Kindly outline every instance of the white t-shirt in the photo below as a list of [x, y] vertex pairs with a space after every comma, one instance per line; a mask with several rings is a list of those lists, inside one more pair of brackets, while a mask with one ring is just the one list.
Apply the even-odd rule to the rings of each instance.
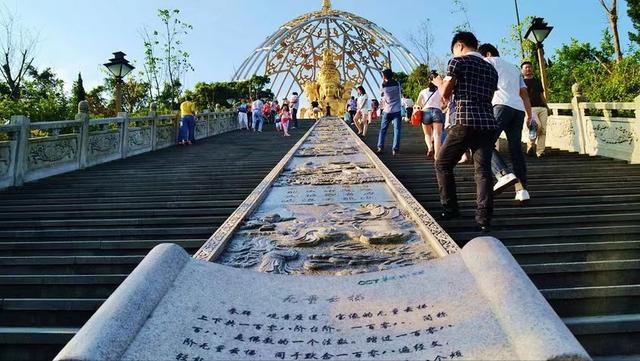
[[422, 106], [421, 108], [424, 112], [430, 108], [434, 108], [441, 109], [441, 96], [439, 90], [437, 89], [433, 93], [427, 88], [420, 92], [416, 103], [418, 106]]
[[297, 95], [293, 95], [290, 100], [290, 107], [293, 109], [297, 109], [298, 107], [299, 101], [299, 97]]
[[262, 107], [263, 109], [264, 104], [261, 100], [257, 99], [259, 100], [255, 100], [252, 104], [252, 109], [255, 113], [257, 111], [262, 112]]
[[520, 88], [526, 88], [526, 85], [522, 76], [520, 70], [517, 66], [506, 61], [499, 57], [490, 57], [485, 59], [487, 61], [492, 64], [498, 73], [498, 89], [494, 94], [492, 102], [493, 105], [505, 105], [517, 110], [525, 111], [524, 103], [520, 95]]
[[406, 108], [410, 108], [414, 107], [414, 102], [409, 98], [403, 98], [402, 102], [402, 106], [404, 106]]
[[357, 97], [357, 110], [360, 110], [367, 111], [369, 107], [368, 102], [368, 95], [366, 94], [362, 94]]

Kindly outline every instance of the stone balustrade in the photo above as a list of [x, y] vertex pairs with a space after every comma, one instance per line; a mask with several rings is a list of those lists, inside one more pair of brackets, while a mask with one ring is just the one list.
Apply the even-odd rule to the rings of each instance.
[[[158, 115], [154, 104], [148, 115], [143, 117], [131, 117], [126, 113], [120, 113], [114, 118], [90, 119], [87, 102], [79, 102], [76, 120], [31, 123], [29, 118], [21, 115], [13, 116], [7, 125], [0, 125], [0, 134], [6, 134], [8, 140], [0, 141], [0, 189], [71, 171], [176, 145], [180, 118], [176, 115]], [[210, 112], [206, 111], [198, 116], [196, 127], [196, 140], [239, 129], [235, 112]]]
[[[626, 161], [632, 164], [640, 164], [640, 95], [632, 102], [615, 102], [611, 103], [599, 102], [588, 102], [582, 95], [579, 84], [575, 84], [572, 88], [574, 96], [571, 103], [552, 103], [548, 104], [551, 113], [548, 118], [546, 133], [546, 146], [553, 148], [595, 156], [602, 156]], [[528, 129], [524, 126], [522, 138], [525, 142], [528, 138]]]

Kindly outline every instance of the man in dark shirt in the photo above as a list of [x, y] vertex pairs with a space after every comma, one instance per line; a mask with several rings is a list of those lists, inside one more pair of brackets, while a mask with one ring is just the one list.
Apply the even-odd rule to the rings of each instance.
[[[537, 139], [529, 140], [527, 148], [527, 154], [531, 156], [535, 154], [538, 158], [544, 156], [546, 137], [546, 133], [548, 110], [546, 99], [541, 81], [538, 79], [534, 78], [532, 62], [524, 61], [521, 66], [522, 73], [527, 89], [531, 103], [532, 111], [539, 121], [537, 125]], [[530, 125], [530, 119], [527, 119], [527, 125]]]
[[459, 216], [459, 212], [454, 173], [454, 168], [467, 149], [472, 149], [475, 168], [476, 196], [477, 206], [475, 218], [481, 232], [488, 232], [493, 212], [493, 181], [491, 169], [491, 163], [494, 141], [499, 128], [494, 117], [492, 99], [498, 85], [498, 74], [494, 67], [477, 52], [478, 40], [471, 32], [459, 32], [453, 38], [451, 47], [454, 58], [449, 61], [446, 78], [436, 77], [433, 82], [439, 89], [445, 105], [453, 95], [456, 115], [451, 121], [452, 125], [435, 163], [436, 173], [443, 210], [440, 216], [441, 220], [451, 219]]

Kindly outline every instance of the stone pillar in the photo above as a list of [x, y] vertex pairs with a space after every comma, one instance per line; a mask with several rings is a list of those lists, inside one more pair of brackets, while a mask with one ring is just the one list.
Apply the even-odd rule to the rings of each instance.
[[157, 138], [158, 126], [157, 128], [158, 123], [157, 104], [156, 102], [151, 102], [150, 107], [148, 115], [151, 119], [151, 125], [150, 123], [151, 133], [151, 142], [152, 150], [156, 150], [157, 148]]
[[205, 138], [207, 138], [211, 136], [210, 131], [209, 120], [210, 122], [210, 113], [208, 109], [207, 109], [205, 113], [203, 115], [205, 122], [206, 120], [206, 125]]
[[585, 115], [578, 105], [582, 102], [586, 102], [586, 98], [582, 94], [582, 90], [579, 83], [573, 83], [572, 89], [573, 97], [571, 102], [573, 115], [573, 123], [575, 131], [573, 142], [573, 148], [581, 154], [587, 154], [586, 146], [587, 142]]
[[10, 124], [19, 126], [20, 129], [16, 137], [16, 154], [13, 162], [14, 170], [14, 177], [13, 186], [19, 186], [24, 183], [24, 176], [28, 169], [27, 158], [28, 154], [28, 144], [30, 136], [30, 119], [25, 116], [19, 115], [17, 116], [12, 116], [11, 119]]
[[634, 99], [635, 107], [635, 117], [638, 122], [640, 122], [640, 95]]
[[175, 115], [173, 120], [175, 133], [174, 134], [174, 139], [173, 141], [175, 146], [177, 143], [180, 132], [181, 114], [179, 110]]
[[121, 158], [126, 158], [128, 153], [129, 147], [129, 117], [127, 112], [121, 112], [117, 114], [117, 118], [123, 118], [122, 124], [121, 137]]
[[82, 121], [82, 124], [80, 128], [79, 151], [79, 169], [82, 169], [86, 167], [88, 163], [89, 149], [89, 125], [90, 120], [89, 115], [89, 104], [86, 100], [78, 102], [78, 112], [75, 118], [78, 121]]

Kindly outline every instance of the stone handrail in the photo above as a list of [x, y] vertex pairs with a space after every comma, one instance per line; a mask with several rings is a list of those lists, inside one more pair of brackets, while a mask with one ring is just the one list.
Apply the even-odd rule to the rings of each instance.
[[[31, 123], [27, 116], [12, 116], [8, 125], [0, 125], [0, 134], [6, 134], [8, 139], [0, 142], [0, 189], [13, 186], [19, 186], [24, 183], [67, 172], [168, 147], [176, 144], [177, 140], [179, 121], [177, 114], [159, 115], [153, 105], [147, 117], [131, 117], [126, 113], [119, 113], [117, 117], [111, 118], [90, 119], [86, 102], [80, 102], [75, 120]], [[206, 111], [199, 115], [196, 124], [196, 140], [239, 129], [235, 112], [222, 112], [214, 113]]]
[[[581, 93], [580, 87], [577, 83], [572, 89], [574, 96], [571, 103], [552, 103], [548, 105], [551, 112], [547, 120], [546, 139], [546, 146], [593, 156], [601, 156], [623, 160], [633, 164], [640, 164], [640, 96], [636, 97], [634, 102], [618, 102], [614, 103], [598, 102], [587, 102]], [[523, 141], [528, 140], [528, 129], [524, 126], [523, 133]]]

